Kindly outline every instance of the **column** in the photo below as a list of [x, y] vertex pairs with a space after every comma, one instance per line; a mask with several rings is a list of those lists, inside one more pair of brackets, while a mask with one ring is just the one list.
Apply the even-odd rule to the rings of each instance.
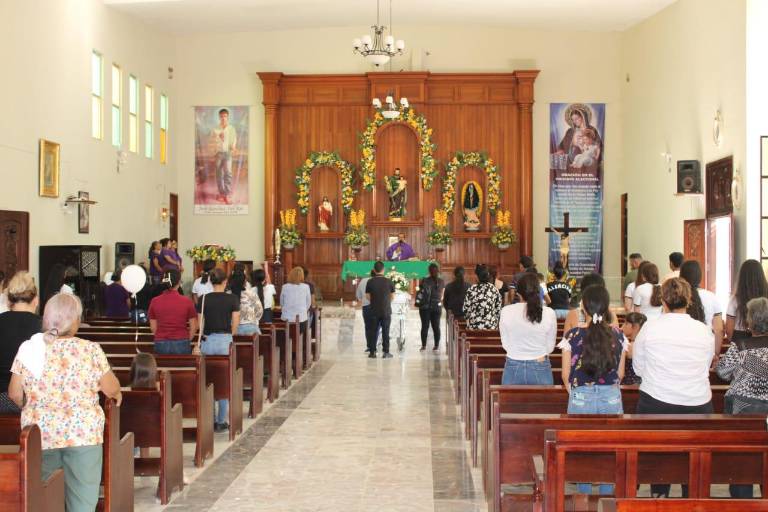
[[521, 176], [520, 200], [521, 216], [520, 253], [527, 255], [533, 255], [533, 199], [532, 120], [532, 106], [534, 102], [534, 82], [539, 72], [538, 70], [514, 71], [518, 86], [517, 94], [519, 115], [520, 166]]
[[263, 103], [265, 107], [265, 131], [264, 206], [264, 236], [265, 258], [271, 261], [274, 257], [274, 243], [273, 239], [277, 212], [277, 184], [278, 146], [278, 109], [280, 97], [279, 83], [283, 73], [257, 73], [263, 84]]

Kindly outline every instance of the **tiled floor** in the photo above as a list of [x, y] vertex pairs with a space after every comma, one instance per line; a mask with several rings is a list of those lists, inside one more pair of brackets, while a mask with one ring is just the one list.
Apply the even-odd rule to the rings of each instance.
[[137, 511], [171, 510], [236, 512], [241, 511], [385, 511], [466, 512], [487, 510], [479, 488], [479, 474], [470, 468], [447, 372], [447, 360], [444, 353], [420, 352], [418, 313], [412, 311], [407, 322], [407, 345], [403, 352], [388, 360], [365, 358], [361, 316], [350, 309], [337, 307], [324, 310], [322, 360], [262, 415], [230, 446], [222, 436], [215, 449], [219, 457], [196, 472], [186, 456], [187, 475], [193, 482], [165, 508], [155, 504], [152, 495], [154, 480], [136, 479], [144, 485], [137, 493]]

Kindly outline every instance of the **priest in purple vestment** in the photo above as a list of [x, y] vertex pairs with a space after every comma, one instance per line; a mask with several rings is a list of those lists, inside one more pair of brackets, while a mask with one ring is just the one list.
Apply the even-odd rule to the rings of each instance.
[[404, 261], [416, 257], [416, 253], [409, 244], [405, 242], [405, 234], [401, 232], [398, 236], [398, 241], [389, 247], [386, 253], [387, 259], [391, 261]]

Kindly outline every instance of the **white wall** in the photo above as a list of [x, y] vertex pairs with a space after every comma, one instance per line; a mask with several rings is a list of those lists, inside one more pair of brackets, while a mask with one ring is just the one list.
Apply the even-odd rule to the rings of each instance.
[[[363, 73], [371, 70], [360, 57], [352, 54], [350, 39], [371, 30], [367, 27], [182, 36], [177, 39], [175, 66], [179, 82], [174, 123], [174, 146], [178, 160], [178, 187], [180, 191], [181, 243], [183, 247], [207, 241], [234, 245], [240, 258], [260, 260], [263, 256], [263, 208], [264, 114], [261, 102], [262, 89], [256, 71], [281, 71], [287, 73]], [[607, 102], [605, 217], [605, 273], [612, 278], [618, 278], [620, 253], [618, 208], [621, 183], [622, 142], [619, 67], [620, 35], [615, 33], [547, 32], [465, 26], [399, 26], [397, 31], [422, 63], [421, 68], [436, 72], [479, 72], [537, 68], [541, 70], [535, 86], [534, 129], [534, 256], [543, 268], [547, 258], [547, 238], [543, 230], [548, 223], [549, 102]], [[251, 105], [251, 214], [243, 217], [223, 217], [193, 215], [194, 132], [192, 106], [217, 104]], [[411, 55], [394, 59], [393, 70], [411, 69]]]
[[[174, 47], [170, 38], [145, 29], [141, 23], [104, 6], [100, 0], [47, 0], [7, 1], [0, 2], [0, 60], [3, 64], [3, 76], [0, 80], [0, 172], [0, 208], [30, 212], [30, 271], [38, 273], [38, 246], [56, 244], [102, 244], [102, 269], [112, 269], [115, 241], [136, 242], [139, 256], [146, 254], [149, 241], [167, 235], [168, 229], [159, 219], [160, 205], [175, 188], [176, 180], [172, 150], [169, 165], [160, 165], [157, 155], [152, 161], [131, 153], [126, 167], [119, 175], [116, 171], [116, 149], [111, 144], [110, 90], [110, 69], [113, 61], [124, 69], [124, 148], [127, 149], [127, 73], [135, 73], [143, 84], [147, 81], [154, 86], [156, 99], [155, 120], [159, 119], [158, 103], [161, 91], [169, 94], [171, 109], [175, 108], [174, 83], [167, 79], [167, 68], [171, 61]], [[61, 144], [60, 199], [38, 198], [38, 141], [41, 137]], [[103, 54], [105, 71], [104, 140], [91, 139], [90, 106], [91, 52], [94, 48]], [[90, 234], [77, 234], [77, 215], [65, 215], [60, 207], [65, 196], [86, 190], [99, 204], [91, 208]], [[160, 144], [156, 135], [155, 148]]]
[[[669, 252], [683, 249], [683, 220], [705, 218], [704, 198], [676, 197], [676, 171], [674, 161], [671, 174], [660, 154], [667, 151], [677, 160], [695, 159], [700, 161], [703, 174], [705, 163], [733, 154], [735, 169], [745, 170], [745, 130], [746, 103], [745, 96], [746, 51], [745, 46], [746, 0], [680, 0], [668, 8], [623, 33], [621, 61], [624, 159], [622, 169], [629, 198], [629, 249], [657, 263], [663, 273]], [[746, 255], [746, 216], [744, 208], [735, 212], [737, 262]], [[713, 119], [718, 108], [722, 111], [724, 131], [722, 147], [715, 147], [712, 135]]]

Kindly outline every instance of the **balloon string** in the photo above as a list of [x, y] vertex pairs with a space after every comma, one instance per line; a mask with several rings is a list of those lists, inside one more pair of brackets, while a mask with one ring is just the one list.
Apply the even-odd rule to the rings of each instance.
[[[134, 316], [135, 324], [135, 340], [134, 338], [135, 349], [136, 353], [140, 353], [138, 346], [139, 326], [139, 322], [138, 313], [135, 309], [133, 315]], [[133, 295], [133, 299], [137, 301], [137, 296], [135, 292]]]

